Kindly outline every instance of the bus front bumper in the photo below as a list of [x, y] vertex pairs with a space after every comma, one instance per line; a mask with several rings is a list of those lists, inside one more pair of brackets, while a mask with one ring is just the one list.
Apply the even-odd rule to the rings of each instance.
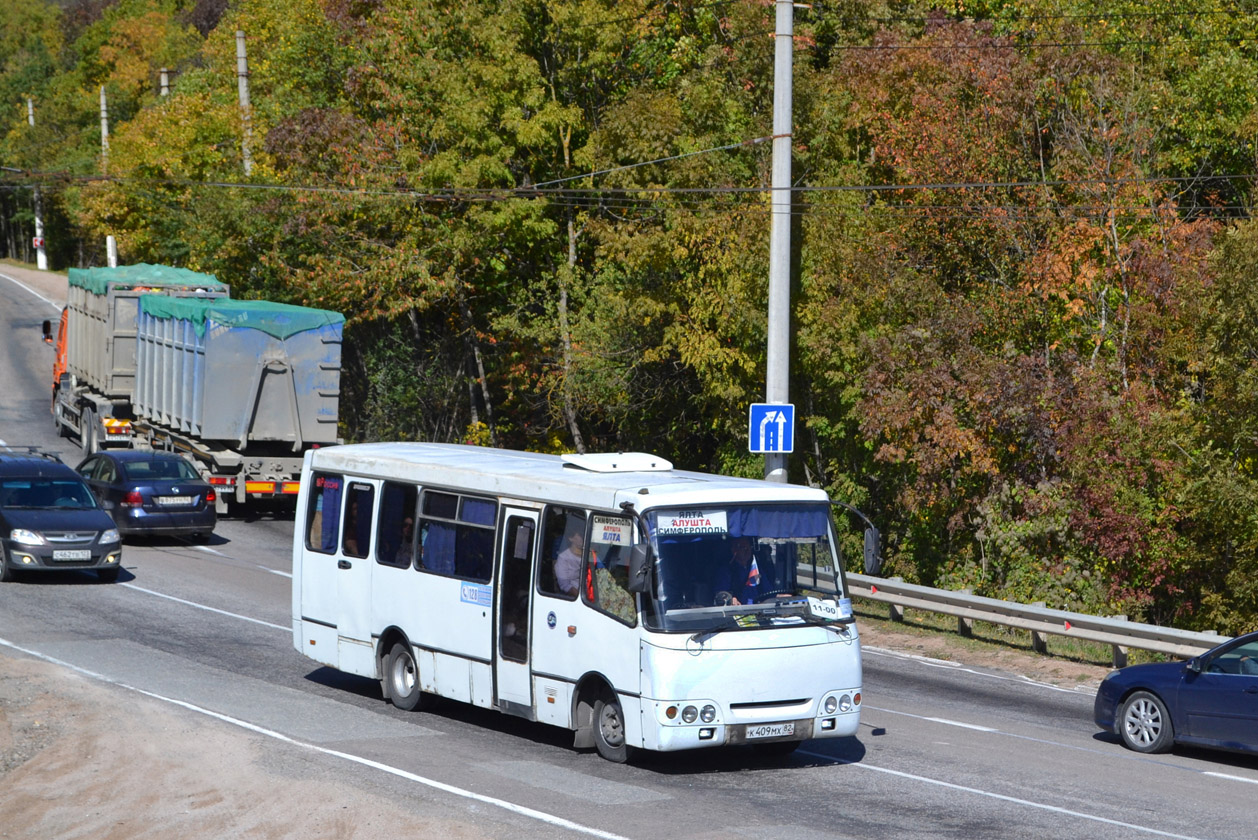
[[647, 747], [662, 751], [674, 751], [718, 746], [763, 744], [827, 738], [849, 737], [858, 733], [860, 710], [859, 706], [850, 711], [794, 720], [777, 720], [760, 723], [702, 723], [665, 726], [657, 730], [658, 744]]

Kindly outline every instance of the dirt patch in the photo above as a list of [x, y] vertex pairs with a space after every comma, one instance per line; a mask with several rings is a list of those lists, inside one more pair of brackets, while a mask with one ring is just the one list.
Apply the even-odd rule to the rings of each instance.
[[214, 839], [233, 836], [270, 840], [325, 838], [365, 840], [386, 836], [476, 839], [489, 836], [470, 824], [427, 818], [347, 784], [297, 780], [277, 770], [262, 754], [276, 745], [222, 723], [197, 718], [126, 690], [93, 681], [45, 663], [0, 656], [0, 838], [57, 838], [61, 840], [123, 840]]

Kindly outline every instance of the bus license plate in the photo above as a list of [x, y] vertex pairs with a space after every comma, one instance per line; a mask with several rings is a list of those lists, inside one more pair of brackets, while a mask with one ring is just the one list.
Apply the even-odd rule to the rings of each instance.
[[757, 725], [748, 725], [746, 731], [746, 736], [747, 740], [762, 738], [790, 736], [795, 732], [794, 722]]
[[69, 561], [84, 560], [91, 559], [91, 550], [54, 550], [53, 555], [53, 560]]
[[156, 500], [158, 504], [164, 506], [187, 505], [191, 504], [193, 500], [193, 496], [159, 496]]

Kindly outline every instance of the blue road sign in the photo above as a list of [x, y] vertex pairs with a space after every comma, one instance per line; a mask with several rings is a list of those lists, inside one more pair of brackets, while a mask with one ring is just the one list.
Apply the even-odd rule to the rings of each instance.
[[749, 416], [749, 451], [754, 454], [777, 453], [792, 453], [793, 449], [794, 406], [790, 404], [759, 403], [750, 405]]

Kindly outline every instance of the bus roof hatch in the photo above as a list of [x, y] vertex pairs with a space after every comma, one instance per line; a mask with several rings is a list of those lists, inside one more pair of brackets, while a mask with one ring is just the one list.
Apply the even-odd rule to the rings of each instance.
[[565, 454], [560, 457], [567, 465], [598, 473], [645, 472], [668, 471], [673, 467], [671, 462], [649, 453], [631, 452], [614, 453]]

